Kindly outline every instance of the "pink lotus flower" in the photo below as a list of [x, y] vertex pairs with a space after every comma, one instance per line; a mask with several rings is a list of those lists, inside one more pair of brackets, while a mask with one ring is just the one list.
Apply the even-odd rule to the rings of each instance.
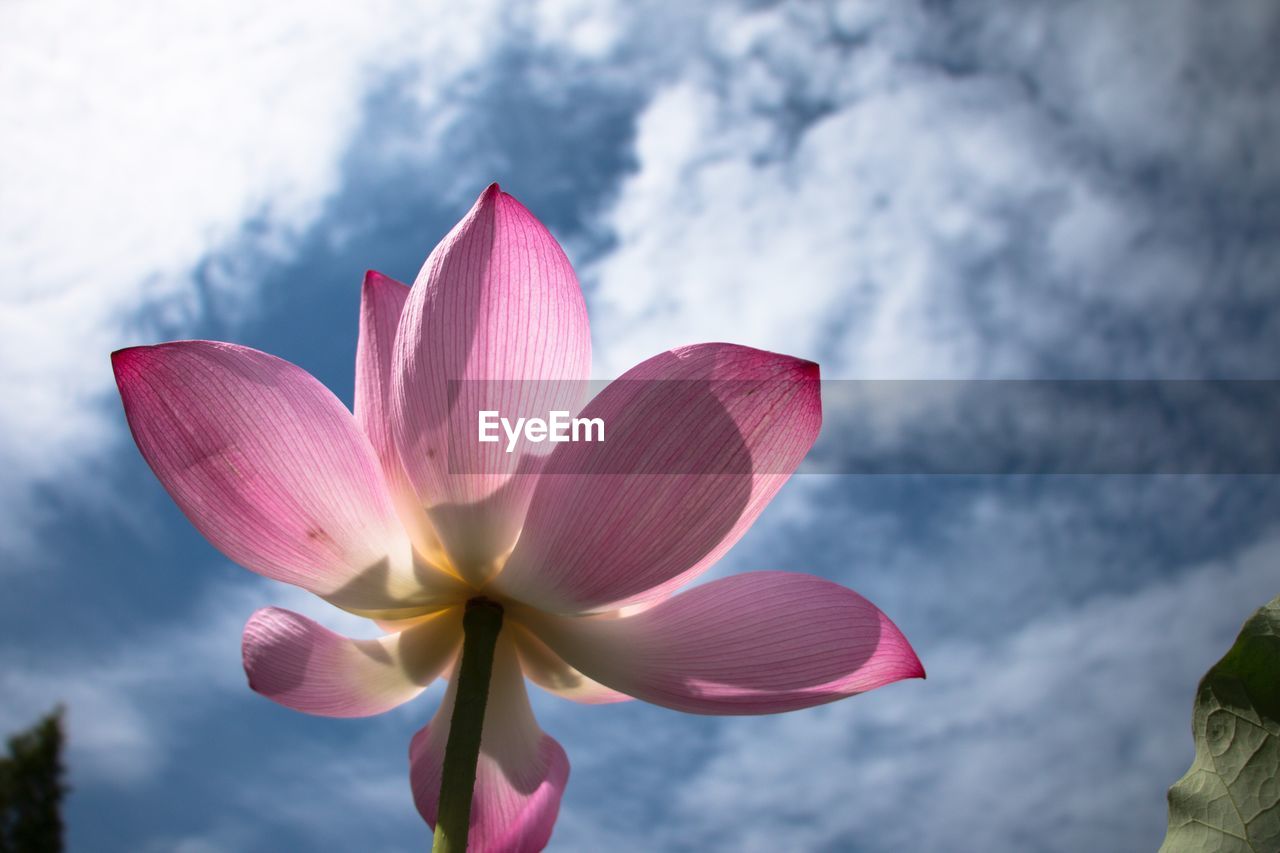
[[919, 660], [897, 627], [871, 603], [845, 587], [811, 576], [773, 571], [728, 577], [672, 594], [710, 567], [740, 538], [809, 451], [821, 424], [818, 367], [800, 359], [728, 344], [701, 344], [663, 353], [636, 366], [600, 393], [582, 412], [619, 426], [604, 444], [560, 443], [551, 454], [457, 441], [459, 427], [485, 407], [523, 411], [574, 410], [590, 366], [590, 336], [584, 299], [570, 263], [548, 230], [519, 203], [493, 185], [431, 255], [412, 289], [372, 271], [363, 283], [353, 416], [319, 381], [287, 361], [227, 342], [187, 341], [124, 349], [112, 357], [132, 436], [154, 472], [193, 524], [228, 557], [256, 573], [305, 588], [341, 608], [377, 620], [388, 632], [377, 640], [351, 640], [290, 611], [269, 607], [253, 614], [244, 631], [243, 658], [251, 689], [293, 709], [337, 718], [379, 714], [413, 698], [438, 676], [451, 679], [440, 710], [410, 744], [411, 784], [421, 815], [433, 826], [454, 701], [464, 605], [481, 596], [502, 606], [470, 819], [470, 846], [479, 850], [535, 850], [550, 837], [570, 768], [564, 750], [534, 721], [523, 680], [584, 704], [640, 699], [689, 713], [758, 715], [810, 707], [924, 673]]

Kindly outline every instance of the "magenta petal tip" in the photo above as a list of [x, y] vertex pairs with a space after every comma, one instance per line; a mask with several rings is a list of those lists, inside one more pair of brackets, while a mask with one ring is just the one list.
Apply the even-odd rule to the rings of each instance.
[[133, 346], [126, 347], [113, 351], [110, 356], [113, 367], [117, 372], [141, 350], [150, 349], [146, 346]]
[[927, 674], [923, 664], [915, 653], [913, 648], [912, 650], [908, 644], [908, 648], [911, 652], [914, 662], [914, 666], [909, 667], [904, 673], [902, 677], [903, 680], [912, 678], [927, 679]]
[[489, 210], [496, 209], [500, 203], [504, 198], [511, 199], [509, 195], [503, 193], [498, 182], [494, 181], [489, 184], [485, 188], [479, 195], [473, 206], [473, 211]]
[[402, 284], [393, 278], [373, 269], [370, 269], [365, 271], [363, 282], [364, 287], [368, 288], [384, 286], [391, 284]]

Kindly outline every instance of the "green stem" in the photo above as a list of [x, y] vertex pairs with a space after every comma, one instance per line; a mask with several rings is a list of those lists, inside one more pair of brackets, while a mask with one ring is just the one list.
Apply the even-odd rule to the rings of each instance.
[[432, 853], [462, 853], [466, 850], [474, 785], [496, 643], [503, 622], [503, 611], [501, 605], [483, 598], [475, 598], [466, 603], [463, 620], [464, 639], [448, 739], [446, 744]]

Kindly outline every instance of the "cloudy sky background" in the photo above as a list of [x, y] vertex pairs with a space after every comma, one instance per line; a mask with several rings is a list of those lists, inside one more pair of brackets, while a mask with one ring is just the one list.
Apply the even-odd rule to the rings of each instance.
[[[294, 360], [350, 402], [359, 284], [366, 267], [409, 281], [430, 249], [492, 179], [530, 206], [564, 243], [586, 289], [600, 379], [671, 345], [724, 339], [818, 360], [827, 379], [1275, 378], [1280, 350], [1280, 100], [1280, 8], [1268, 0], [975, 3], [479, 2], [439, 9], [396, 0], [284, 10], [247, 2], [102, 6], [20, 0], [0, 7], [0, 319], [0, 728], [15, 730], [59, 700], [69, 705], [72, 849], [100, 851], [418, 850], [426, 841], [407, 786], [407, 740], [430, 716], [438, 692], [372, 721], [326, 721], [289, 712], [248, 691], [239, 662], [240, 627], [255, 607], [279, 603], [354, 634], [370, 627], [229, 564], [190, 528], [133, 449], [110, 378], [110, 350], [185, 336], [234, 340]], [[566, 850], [1119, 851], [1154, 849], [1163, 835], [1164, 791], [1190, 763], [1189, 709], [1197, 677], [1222, 654], [1248, 613], [1280, 591], [1280, 487], [1271, 476], [862, 477], [798, 476], [713, 574], [772, 568], [812, 572], [850, 585], [880, 605], [912, 639], [930, 677], [810, 711], [770, 718], [702, 719], [634, 703], [594, 709], [535, 695], [540, 723], [568, 749], [573, 769], [552, 847]], [[924, 413], [934, 425], [965, 413], [944, 408]]]

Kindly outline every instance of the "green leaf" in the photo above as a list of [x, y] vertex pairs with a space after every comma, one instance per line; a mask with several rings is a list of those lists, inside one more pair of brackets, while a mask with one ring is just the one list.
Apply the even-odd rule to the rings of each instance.
[[1197, 692], [1192, 725], [1196, 751], [1190, 770], [1168, 791], [1169, 827], [1160, 853], [1187, 853], [1191, 851], [1280, 851], [1280, 703], [1280, 596], [1257, 611], [1244, 625], [1233, 647], [1203, 678]]

